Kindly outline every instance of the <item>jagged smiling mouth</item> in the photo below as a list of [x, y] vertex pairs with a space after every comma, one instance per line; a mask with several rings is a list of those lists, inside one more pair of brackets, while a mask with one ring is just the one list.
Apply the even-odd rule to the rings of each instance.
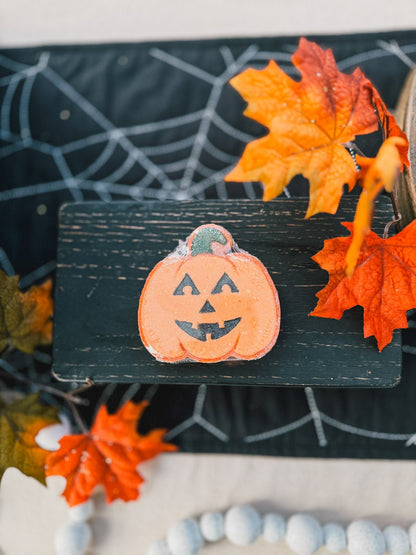
[[232, 331], [238, 324], [241, 320], [241, 316], [230, 320], [224, 321], [224, 327], [220, 327], [218, 323], [200, 323], [197, 328], [193, 328], [192, 323], [184, 321], [175, 320], [175, 321], [179, 328], [190, 336], [196, 339], [205, 342], [207, 339], [208, 334], [212, 340], [223, 337]]

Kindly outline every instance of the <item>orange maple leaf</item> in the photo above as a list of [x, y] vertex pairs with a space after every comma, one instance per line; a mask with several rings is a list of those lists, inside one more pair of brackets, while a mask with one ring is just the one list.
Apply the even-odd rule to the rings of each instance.
[[310, 181], [310, 201], [306, 218], [318, 212], [335, 213], [342, 195], [344, 184], [348, 184], [350, 191], [356, 183], [357, 171], [353, 160], [343, 145], [354, 140], [356, 135], [370, 133], [378, 129], [378, 118], [372, 104], [373, 92], [368, 85], [368, 81], [358, 68], [349, 76], [338, 71], [332, 50], [324, 51], [317, 45], [302, 38], [297, 51], [291, 59], [302, 75], [302, 81], [296, 82], [284, 73], [273, 60], [264, 70], [248, 69], [230, 81], [248, 103], [246, 115], [269, 127], [270, 133], [265, 137], [248, 144], [238, 164], [226, 177], [226, 181], [261, 181], [264, 185], [264, 200], [269, 200], [281, 194], [293, 177], [300, 173]]
[[404, 166], [409, 167], [408, 153], [409, 145], [408, 139], [405, 133], [401, 130], [392, 114], [388, 110], [385, 104], [381, 98], [378, 92], [369, 80], [368, 81], [367, 86], [371, 92], [372, 98], [372, 103], [378, 114], [385, 139], [389, 137], [396, 137], [402, 140], [396, 145], [399, 151], [401, 164], [400, 168], [401, 172]]
[[62, 475], [68, 480], [63, 495], [71, 506], [85, 502], [98, 484], [103, 485], [109, 503], [116, 499], [121, 499], [125, 501], [137, 499], [139, 495], [138, 488], [144, 480], [136, 469], [138, 465], [164, 451], [175, 451], [177, 447], [162, 441], [166, 430], [154, 429], [146, 435], [140, 435], [136, 430], [138, 421], [147, 405], [147, 400], [138, 404], [128, 401], [114, 414], [109, 414], [106, 407], [102, 406], [89, 433], [66, 436], [60, 440], [61, 449], [49, 455], [46, 461], [46, 475]]
[[[311, 315], [321, 317], [340, 319], [344, 311], [358, 305], [364, 308], [364, 337], [375, 335], [380, 352], [392, 339], [393, 329], [408, 327], [406, 312], [416, 306], [416, 219], [394, 237], [383, 239], [371, 231], [365, 237], [354, 274], [350, 277], [346, 277], [346, 266], [345, 257], [353, 236], [342, 237], [326, 240], [323, 249], [311, 258], [329, 273], [329, 281], [326, 287], [317, 294], [319, 301]], [[353, 229], [352, 223], [343, 224], [351, 233]]]
[[388, 138], [384, 141], [377, 154], [376, 158], [367, 158], [356, 155], [356, 161], [361, 167], [358, 178], [359, 181], [362, 186], [362, 192], [359, 199], [356, 210], [353, 225], [353, 235], [352, 240], [346, 255], [346, 275], [351, 276], [356, 266], [360, 251], [362, 245], [365, 237], [370, 231], [375, 199], [384, 190], [391, 192], [398, 174], [402, 165], [401, 160], [400, 148], [404, 146], [405, 140], [401, 137], [393, 136]]

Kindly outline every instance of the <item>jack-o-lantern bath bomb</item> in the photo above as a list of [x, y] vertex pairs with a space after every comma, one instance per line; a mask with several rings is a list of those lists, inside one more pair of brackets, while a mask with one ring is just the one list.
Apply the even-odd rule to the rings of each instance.
[[253, 360], [264, 356], [275, 344], [280, 329], [280, 306], [277, 291], [267, 270], [257, 258], [238, 248], [229, 232], [222, 227], [214, 224], [207, 224], [199, 227], [173, 252], [155, 266], [147, 278], [140, 299], [138, 315], [139, 332], [143, 343], [147, 349], [157, 360], [169, 363], [191, 361], [210, 363], [228, 360]]

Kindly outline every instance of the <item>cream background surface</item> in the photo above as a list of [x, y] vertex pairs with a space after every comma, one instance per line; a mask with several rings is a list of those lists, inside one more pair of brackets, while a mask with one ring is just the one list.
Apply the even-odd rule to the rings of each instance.
[[416, 27], [416, 4], [413, 0], [307, 0], [98, 0], [0, 0], [0, 46], [61, 43], [138, 41], [151, 39], [219, 37], [360, 32], [372, 30], [410, 29]]
[[[392, 523], [408, 527], [416, 518], [416, 464], [412, 461], [401, 462], [378, 461], [303, 459], [268, 457], [251, 457], [236, 455], [197, 455], [179, 454], [163, 454], [157, 459], [142, 465], [141, 470], [147, 481], [142, 487], [142, 494], [138, 502], [105, 504], [103, 494], [96, 494], [97, 511], [92, 523], [94, 534], [94, 546], [90, 555], [144, 555], [151, 542], [165, 537], [170, 525], [182, 518], [196, 517], [205, 511], [226, 509], [234, 504], [251, 503], [263, 514], [269, 511], [278, 511], [284, 516], [304, 511], [318, 518], [321, 523], [334, 521], [344, 525], [357, 518], [368, 518], [382, 527]], [[57, 528], [67, 520], [66, 502], [57, 496], [63, 479], [53, 478], [48, 489], [10, 468], [4, 476], [0, 492], [0, 545], [6, 555], [48, 555], [53, 553], [53, 537]], [[285, 555], [292, 553], [285, 545], [273, 546], [260, 540], [248, 547], [238, 548], [226, 542], [212, 544], [200, 551], [201, 555]], [[322, 548], [319, 555], [328, 553]]]
[[[277, 510], [286, 516], [298, 511], [309, 511], [323, 522], [336, 521], [345, 524], [355, 518], [369, 518], [381, 526], [397, 523], [407, 527], [416, 517], [416, 463], [409, 461], [368, 461], [208, 455], [168, 454], [143, 466], [143, 474], [148, 478], [138, 502], [106, 505], [101, 494], [97, 494], [98, 511], [93, 521], [94, 545], [90, 555], [144, 555], [150, 542], [165, 536], [170, 525], [180, 518], [194, 516], [208, 510], [221, 510], [238, 503], [253, 503], [260, 511]], [[0, 46], [19, 46], [61, 43], [114, 42], [165, 39], [356, 32], [416, 28], [416, 5], [414, 0], [351, 0], [347, 2], [336, 0], [124, 0], [111, 1], [95, 0], [36, 0], [0, 0]], [[67, 520], [66, 504], [57, 492], [60, 479], [54, 479], [48, 489], [14, 469], [9, 469], [3, 478], [0, 491], [0, 547], [5, 555], [53, 555], [53, 539], [56, 529]], [[244, 550], [222, 543], [205, 549], [201, 554], [230, 555], [242, 553], [249, 555], [290, 553], [284, 545], [274, 549], [261, 541]]]

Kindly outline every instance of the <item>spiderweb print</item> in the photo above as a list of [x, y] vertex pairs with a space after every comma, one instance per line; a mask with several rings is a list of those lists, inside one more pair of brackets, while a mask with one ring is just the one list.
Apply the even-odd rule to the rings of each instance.
[[[195, 78], [209, 84], [210, 90], [205, 108], [199, 110], [153, 123], [141, 124], [125, 127], [117, 127], [87, 99], [57, 73], [49, 64], [50, 55], [46, 52], [41, 53], [38, 62], [31, 67], [1, 56], [0, 64], [13, 73], [0, 79], [0, 88], [4, 90], [1, 112], [0, 138], [7, 144], [0, 149], [0, 158], [4, 158], [22, 150], [29, 149], [50, 156], [59, 173], [59, 179], [15, 188], [1, 193], [0, 201], [65, 190], [77, 201], [84, 200], [84, 191], [93, 191], [101, 200], [110, 201], [114, 198], [126, 197], [132, 199], [181, 200], [191, 198], [203, 198], [207, 189], [215, 187], [219, 198], [227, 198], [227, 192], [222, 180], [236, 162], [236, 156], [220, 150], [207, 138], [211, 127], [243, 145], [254, 137], [234, 128], [215, 112], [224, 87], [232, 76], [242, 70], [258, 51], [253, 45], [235, 60], [232, 56], [231, 51], [225, 47], [220, 50], [228, 64], [220, 75], [215, 76], [170, 55], [158, 48], [150, 49], [150, 56]], [[31, 94], [37, 79], [45, 78], [70, 104], [74, 104], [101, 130], [88, 136], [59, 145], [40, 140], [33, 134], [30, 124], [29, 107]], [[72, 168], [70, 160], [82, 151], [97, 146], [89, 164], [79, 172]], [[146, 138], [158, 142], [162, 133], [174, 139], [165, 144], [146, 144]], [[18, 129], [12, 129], [11, 120], [14, 109], [18, 111]], [[255, 194], [251, 184], [245, 184], [246, 195], [253, 198]], [[61, 119], [71, 118], [71, 109], [63, 109], [60, 114]], [[209, 156], [212, 168], [205, 165], [203, 160]], [[108, 173], [108, 167], [114, 165], [115, 158], [119, 164]], [[137, 141], [144, 146], [137, 146]]]
[[[27, 287], [53, 273], [56, 265], [53, 254], [56, 240], [48, 230], [54, 230], [56, 210], [64, 202], [91, 200], [153, 200], [164, 201], [213, 198], [227, 199], [235, 197], [258, 198], [261, 194], [259, 183], [225, 184], [224, 177], [236, 163], [247, 142], [265, 134], [264, 128], [242, 116], [244, 104], [228, 84], [231, 77], [248, 67], [262, 68], [273, 58], [283, 70], [296, 77], [290, 60], [297, 41], [279, 41], [279, 48], [273, 48], [273, 39], [254, 41], [230, 41], [184, 45], [173, 43], [143, 46], [103, 46], [108, 61], [103, 65], [99, 50], [85, 48], [83, 57], [77, 49], [34, 49], [0, 52], [0, 209], [9, 223], [0, 245], [0, 265], [9, 275], [24, 268], [21, 286]], [[279, 453], [282, 442], [263, 451], [261, 447], [284, 437], [297, 439], [300, 430], [321, 453], [347, 436], [367, 439], [376, 453], [375, 443], [384, 441], [409, 446], [416, 444], [416, 424], [403, 419], [398, 423], [408, 429], [375, 429], [370, 411], [364, 413], [359, 427], [349, 411], [335, 415], [329, 408], [341, 403], [377, 402], [377, 393], [329, 392], [307, 389], [294, 391], [259, 388], [174, 387], [168, 386], [140, 387], [139, 383], [128, 387], [111, 385], [100, 388], [100, 397], [93, 399], [93, 409], [113, 398], [119, 403], [142, 396], [154, 399], [149, 411], [164, 412], [171, 421], [169, 436], [190, 449], [198, 448], [199, 434], [209, 435], [210, 449], [220, 451], [231, 442], [235, 451]], [[340, 70], [350, 72], [359, 64], [371, 79], [371, 68], [380, 75], [389, 67], [395, 79], [385, 74], [384, 88], [395, 101], [403, 79], [416, 58], [416, 42], [403, 43], [386, 36], [386, 40], [371, 40], [342, 56], [336, 55]], [[20, 374], [23, 367], [35, 376], [39, 365], [50, 367], [50, 354], [38, 350], [30, 361], [21, 357], [6, 361], [0, 358], [0, 367]], [[33, 231], [48, 233], [49, 241], [29, 241], [27, 213], [43, 214], [51, 206], [50, 210]], [[412, 359], [416, 353], [414, 337], [414, 315], [410, 315], [410, 328], [403, 348], [405, 356]], [[262, 401], [267, 398], [267, 417], [260, 418]], [[299, 413], [288, 416], [292, 405], [299, 406]], [[180, 411], [175, 404], [176, 393], [182, 399]], [[381, 414], [378, 426], [386, 424], [389, 419]], [[284, 193], [290, 197], [292, 186]]]

